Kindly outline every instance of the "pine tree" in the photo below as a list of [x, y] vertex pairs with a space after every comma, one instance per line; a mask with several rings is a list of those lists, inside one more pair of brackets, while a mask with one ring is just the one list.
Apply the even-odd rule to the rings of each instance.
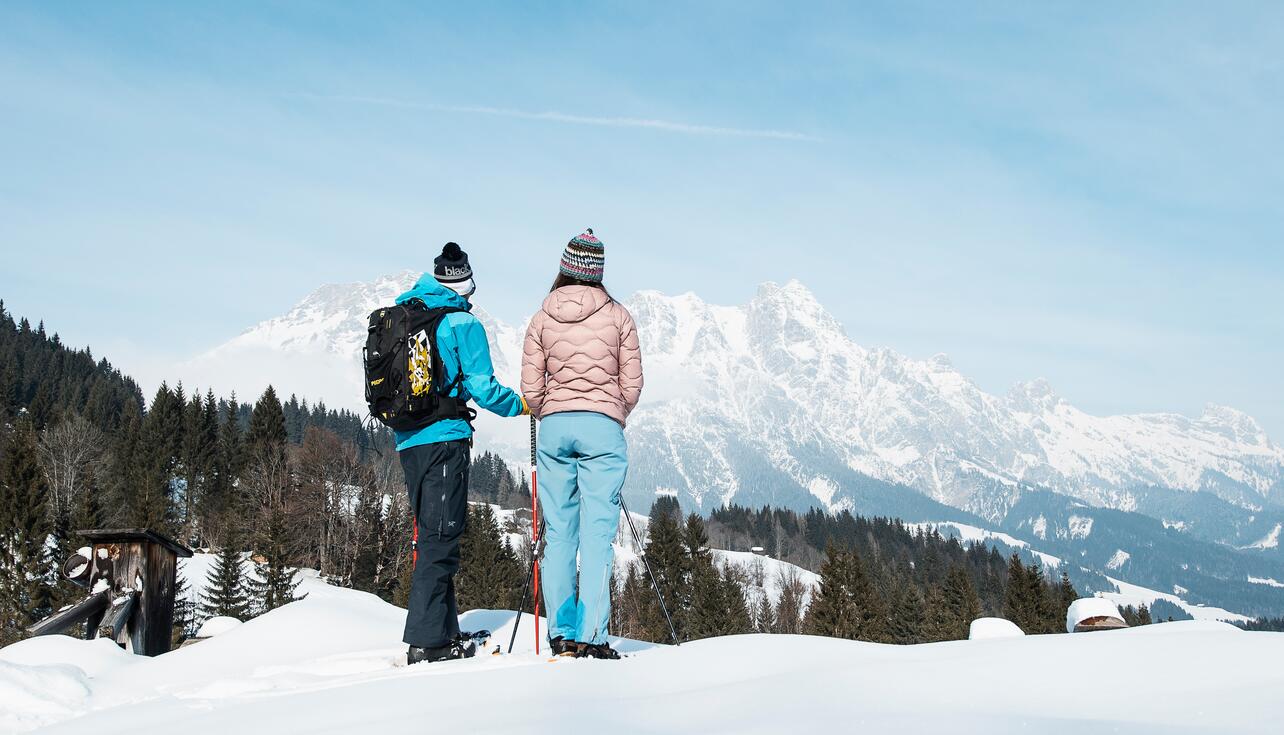
[[460, 610], [475, 609], [511, 609], [516, 607], [524, 577], [522, 566], [501, 532], [492, 509], [486, 504], [478, 504], [470, 507], [461, 543], [461, 568], [455, 579], [456, 596]]
[[948, 621], [946, 627], [942, 632], [945, 640], [962, 640], [968, 638], [971, 622], [980, 616], [980, 601], [970, 576], [962, 565], [956, 564], [949, 569], [943, 589], [943, 601]]
[[222, 545], [208, 574], [205, 592], [200, 603], [200, 612], [203, 617], [224, 616], [245, 620], [252, 616], [252, 613], [246, 578], [242, 565], [241, 556], [235, 534], [227, 531], [222, 540]]
[[1132, 605], [1124, 605], [1118, 607], [1121, 619], [1130, 627], [1136, 627], [1138, 624], [1136, 607], [1135, 609]]
[[83, 530], [103, 528], [105, 520], [105, 512], [102, 506], [102, 499], [104, 491], [98, 471], [91, 469], [82, 479], [82, 489], [76, 495], [72, 505], [71, 514], [70, 528]]
[[237, 483], [243, 468], [243, 451], [240, 426], [236, 411], [235, 394], [224, 407], [224, 414], [218, 430], [218, 442], [213, 469], [214, 477], [201, 500], [202, 512], [202, 521], [207, 533], [220, 534], [219, 526], [229, 523], [240, 516], [243, 510], [237, 490]]
[[270, 385], [254, 407], [246, 445], [249, 462], [244, 472], [245, 494], [251, 501], [251, 548], [262, 561], [256, 562], [256, 576], [249, 579], [249, 589], [255, 603], [256, 615], [268, 612], [295, 600], [298, 585], [297, 570], [291, 566], [294, 548], [292, 521], [288, 511], [293, 484], [292, 471], [286, 449], [287, 436], [282, 407]]
[[254, 614], [263, 614], [296, 600], [296, 593], [299, 582], [296, 569], [290, 566], [292, 538], [285, 497], [289, 490], [289, 468], [282, 451], [275, 454], [268, 449], [248, 471], [247, 492], [252, 492], [255, 503], [252, 526], [251, 547], [255, 553], [255, 575], [248, 578], [248, 590], [253, 601]]
[[687, 638], [692, 640], [701, 638], [749, 632], [752, 628], [748, 609], [744, 600], [743, 582], [736, 571], [727, 565], [720, 569], [714, 564], [703, 519], [694, 513], [688, 517], [683, 533], [683, 542], [687, 555], [689, 600], [683, 616]]
[[18, 369], [16, 356], [11, 357], [4, 352], [0, 352], [0, 423], [8, 423], [10, 418], [17, 414]]
[[712, 562], [711, 555], [707, 548], [708, 538], [701, 517], [694, 513], [688, 516], [683, 532], [682, 541], [686, 555], [688, 597], [682, 618], [685, 625], [685, 637], [691, 640], [719, 635], [722, 627], [723, 606], [720, 577]]
[[[680, 639], [684, 636], [685, 612], [689, 606], [690, 597], [689, 584], [690, 564], [676, 516], [670, 512], [656, 512], [653, 507], [646, 547], [646, 555]], [[647, 640], [660, 641], [669, 639], [669, 629], [658, 602], [653, 593], [647, 600], [642, 609], [642, 626]], [[662, 501], [672, 499], [661, 497], [655, 505], [660, 506]]]
[[946, 602], [943, 587], [936, 585], [930, 585], [923, 594], [923, 621], [919, 631], [919, 642], [936, 642], [950, 640], [955, 621]]
[[296, 395], [291, 394], [290, 399], [283, 406], [283, 417], [288, 441], [292, 443], [297, 444], [301, 442], [308, 424], [305, 413], [306, 409], [306, 401], [301, 405]]
[[1034, 602], [1030, 597], [1026, 569], [1018, 554], [1014, 552], [1008, 560], [1008, 573], [1005, 592], [1004, 617], [1026, 632], [1032, 634], [1039, 632], [1041, 626], [1038, 621]]
[[170, 535], [176, 535], [179, 513], [174, 500], [174, 479], [182, 437], [182, 407], [177, 396], [163, 382], [153, 401], [151, 409], [142, 420], [140, 432], [133, 447], [131, 466], [125, 475], [133, 482], [133, 487], [124, 489], [128, 497], [132, 496], [129, 520], [131, 525], [158, 531]]
[[139, 447], [142, 417], [140, 407], [130, 402], [123, 407], [120, 427], [113, 438], [109, 452], [105, 481], [108, 501], [106, 505], [105, 514], [109, 524], [127, 527], [133, 525], [132, 521], [137, 514], [137, 484], [139, 480]]
[[180, 383], [174, 391], [170, 389], [162, 382], [144, 419], [144, 433], [154, 444], [154, 449], [159, 459], [168, 469], [173, 470], [177, 465], [182, 453], [184, 429], [184, 411], [187, 403]]
[[[1065, 571], [1062, 571], [1057, 590], [1058, 602], [1056, 612], [1059, 618], [1064, 620], [1070, 606], [1079, 596]], [[1059, 626], [1058, 631], [1063, 630]]]
[[681, 509], [676, 497], [669, 495], [659, 495], [653, 503], [649, 513], [649, 523], [652, 524], [662, 517], [667, 516], [676, 524], [682, 523], [682, 516]]
[[402, 559], [398, 570], [396, 586], [392, 601], [394, 605], [405, 608], [408, 604], [412, 583], [414, 567], [414, 560], [412, 554], [406, 554]]
[[874, 641], [887, 640], [887, 618], [861, 557], [854, 551], [843, 552], [831, 545], [827, 551], [825, 562], [822, 566], [820, 588], [808, 611], [804, 626], [805, 632], [833, 637]]
[[288, 567], [280, 556], [264, 557], [264, 561], [254, 561], [255, 575], [247, 577], [247, 589], [251, 599], [253, 614], [258, 615], [266, 613], [302, 598], [297, 595], [297, 589], [300, 583], [296, 569]]
[[33, 425], [33, 429], [41, 429], [49, 422], [54, 410], [53, 402], [48, 382], [41, 381], [32, 400], [28, 406], [26, 415]]
[[917, 586], [903, 577], [895, 587], [895, 592], [890, 619], [889, 634], [891, 642], [904, 645], [922, 642], [925, 612], [923, 599]]
[[769, 596], [763, 593], [758, 596], [754, 606], [753, 617], [753, 628], [756, 633], [775, 633], [777, 628], [776, 611]]
[[690, 596], [689, 607], [683, 610], [684, 636], [686, 640], [694, 640], [723, 634], [724, 622], [723, 617], [725, 613], [723, 593], [720, 574], [708, 558], [698, 557], [692, 561], [690, 577]]
[[198, 538], [198, 511], [213, 475], [218, 443], [217, 407], [211, 390], [203, 401], [199, 394], [194, 393], [184, 409], [183, 420], [184, 424], [181, 453], [181, 465], [184, 482], [182, 525], [183, 537], [190, 543]]
[[39, 466], [34, 428], [25, 417], [9, 430], [0, 440], [0, 639], [0, 643], [8, 643], [17, 638], [21, 629], [45, 617], [52, 612], [52, 567], [47, 553], [46, 540], [51, 530], [46, 507], [47, 482]]
[[254, 406], [246, 441], [247, 454], [251, 457], [257, 457], [266, 452], [283, 452], [288, 440], [283, 408], [273, 387], [269, 386]]
[[175, 647], [194, 635], [196, 631], [197, 615], [199, 606], [199, 602], [190, 598], [191, 587], [184, 572], [184, 562], [180, 560], [180, 568], [176, 576], [174, 588], [175, 601], [172, 624], [171, 646]]
[[885, 591], [889, 587], [886, 570], [877, 563], [877, 556], [874, 565], [867, 565], [861, 555], [853, 549], [852, 554], [854, 558], [857, 575], [854, 580], [853, 592], [862, 616], [862, 629], [861, 640], [884, 643], [890, 643], [889, 625], [890, 612]]
[[380, 542], [383, 536], [383, 513], [384, 497], [372, 483], [366, 481], [359, 492], [357, 506], [354, 520], [355, 534], [360, 534], [352, 563], [349, 584], [355, 589], [378, 593], [378, 580], [380, 568], [381, 550]]
[[1041, 564], [1037, 559], [1026, 568], [1027, 597], [1033, 602], [1033, 615], [1032, 624], [1033, 632], [1042, 633], [1056, 633], [1063, 629], [1065, 616], [1064, 611], [1058, 614], [1059, 593], [1056, 586], [1048, 584]]
[[740, 569], [731, 565], [724, 565], [720, 570], [721, 610], [718, 635], [734, 635], [754, 632], [753, 621], [745, 596], [746, 582]]
[[858, 626], [857, 619], [858, 614], [848, 588], [850, 557], [832, 544], [826, 549], [826, 558], [820, 570], [820, 583], [811, 605], [808, 609], [804, 625], [805, 632], [811, 634], [855, 639]]

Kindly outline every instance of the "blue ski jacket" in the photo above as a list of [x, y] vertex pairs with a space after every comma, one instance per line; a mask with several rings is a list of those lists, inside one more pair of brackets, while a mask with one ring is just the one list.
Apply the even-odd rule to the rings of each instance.
[[[480, 407], [503, 417], [517, 416], [523, 412], [524, 404], [520, 395], [496, 380], [485, 329], [476, 317], [466, 312], [456, 312], [443, 317], [437, 332], [437, 345], [443, 365], [442, 385], [450, 385], [462, 370], [463, 378], [460, 384], [450, 395], [473, 401]], [[417, 430], [395, 432], [398, 451], [421, 445], [452, 441], [471, 437], [473, 432], [468, 423], [461, 419], [444, 419]], [[397, 297], [396, 303], [400, 304], [412, 299], [421, 299], [428, 308], [454, 307], [472, 309], [468, 301], [440, 284], [431, 273], [424, 273], [410, 290]]]

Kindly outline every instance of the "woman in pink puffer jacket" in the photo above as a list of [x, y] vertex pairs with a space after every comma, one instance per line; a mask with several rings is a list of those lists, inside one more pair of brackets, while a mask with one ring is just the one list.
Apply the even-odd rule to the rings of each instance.
[[[607, 638], [613, 558], [612, 544], [619, 523], [621, 490], [627, 473], [627, 447], [623, 432], [627, 417], [637, 405], [644, 382], [636, 328], [627, 308], [612, 299], [603, 286], [604, 248], [591, 229], [568, 242], [553, 289], [531, 321], [525, 336], [521, 389], [533, 415], [540, 419], [537, 466], [546, 547], [542, 567], [542, 583], [554, 653], [618, 659]], [[577, 553], [579, 558], [578, 585], [576, 571]]]

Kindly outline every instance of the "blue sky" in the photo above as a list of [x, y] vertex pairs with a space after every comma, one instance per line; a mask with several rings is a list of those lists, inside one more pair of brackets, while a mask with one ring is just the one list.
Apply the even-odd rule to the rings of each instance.
[[711, 302], [742, 303], [762, 280], [800, 279], [868, 346], [888, 346], [920, 358], [942, 351], [990, 392], [1042, 375], [1072, 402], [1095, 413], [1173, 410], [1197, 415], [1207, 401], [1245, 409], [1284, 441], [1284, 134], [1284, 7], [1278, 4], [888, 3], [642, 3], [566, 4], [224, 3], [198, 10], [166, 4], [63, 2], [0, 5], [0, 294], [11, 311], [44, 319], [67, 338], [140, 373], [201, 351], [283, 311], [318, 284], [425, 267], [447, 238], [465, 244], [479, 273], [479, 303], [511, 322], [526, 316], [548, 286], [563, 242], [585, 226], [593, 226], [608, 246], [608, 284], [615, 290], [695, 291]]

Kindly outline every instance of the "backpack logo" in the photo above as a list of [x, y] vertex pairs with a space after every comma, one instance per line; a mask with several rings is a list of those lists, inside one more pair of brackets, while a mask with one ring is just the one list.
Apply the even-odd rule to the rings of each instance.
[[411, 394], [417, 396], [429, 393], [432, 386], [431, 361], [431, 345], [428, 334], [424, 329], [408, 337], [408, 376]]

